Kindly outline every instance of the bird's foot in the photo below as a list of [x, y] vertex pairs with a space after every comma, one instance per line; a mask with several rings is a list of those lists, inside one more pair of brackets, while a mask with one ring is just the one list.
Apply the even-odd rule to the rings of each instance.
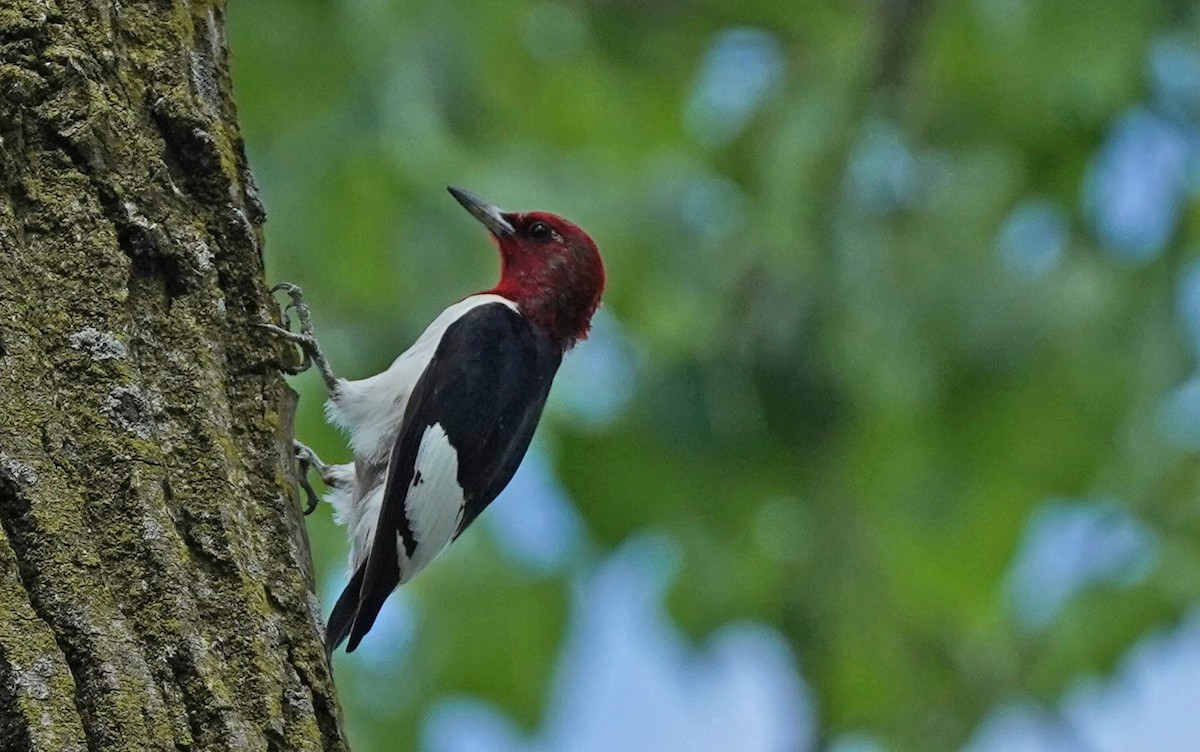
[[[290, 298], [290, 302], [283, 308], [282, 315], [283, 327], [268, 323], [258, 323], [259, 327], [298, 346], [304, 355], [299, 366], [293, 368], [287, 367], [283, 368], [284, 372], [293, 375], [301, 373], [316, 365], [331, 393], [335, 391], [338, 381], [316, 339], [310, 311], [299, 286], [289, 283], [280, 283], [271, 289], [272, 295], [281, 290], [286, 292]], [[288, 311], [295, 311], [299, 325], [299, 332], [291, 331], [291, 320]]]
[[294, 441], [294, 454], [297, 464], [299, 484], [306, 496], [306, 505], [303, 511], [304, 516], [310, 515], [317, 507], [319, 502], [318, 496], [308, 479], [308, 470], [315, 467], [324, 479], [327, 475], [328, 467], [312, 449], [298, 441]]

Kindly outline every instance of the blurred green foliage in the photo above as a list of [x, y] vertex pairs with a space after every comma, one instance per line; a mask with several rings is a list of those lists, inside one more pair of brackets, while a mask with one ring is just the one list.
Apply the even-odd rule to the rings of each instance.
[[[1156, 418], [1161, 400], [1195, 368], [1177, 312], [1177, 284], [1193, 253], [1199, 213], [1187, 203], [1162, 254], [1134, 263], [1107, 253], [1082, 209], [1089, 167], [1121, 113], [1150, 98], [1147, 50], [1166, 33], [1198, 30], [1191, 5], [1124, 0], [807, 2], [696, 0], [478, 3], [401, 0], [261, 0], [231, 4], [229, 26], [236, 90], [250, 158], [268, 210], [268, 275], [304, 286], [336, 369], [357, 378], [382, 370], [445, 304], [492, 284], [497, 262], [478, 228], [442, 190], [453, 182], [513, 208], [554, 210], [576, 221], [598, 240], [610, 272], [606, 308], [630, 339], [638, 368], [634, 397], [614, 420], [590, 426], [555, 408], [539, 433], [588, 529], [590, 550], [605, 551], [644, 527], [668, 532], [681, 543], [682, 569], [670, 597], [671, 612], [697, 637], [737, 617], [761, 618], [786, 634], [816, 695], [824, 738], [861, 729], [900, 749], [946, 749], [962, 743], [988, 708], [1019, 693], [1050, 700], [1076, 675], [1105, 671], [1140, 633], [1175, 618], [1200, 596], [1196, 450], [1164, 439]], [[419, 617], [398, 676], [342, 700], [359, 750], [414, 746], [423, 713], [448, 691], [484, 697], [532, 728], [539, 721], [566, 622], [569, 582], [564, 574], [531, 573], [500, 554], [484, 533], [468, 535], [410, 588]], [[1088, 589], [1042, 630], [1021, 630], [1005, 597], [1005, 577], [1032, 510], [1052, 498], [1116, 498], [1158, 536], [1162, 562], [1142, 583]], [[1063, 207], [1068, 220], [1061, 258], [1040, 273], [1014, 274], [997, 251], [997, 236], [1013, 209], [1030, 196]], [[706, 60], [729, 29], [743, 29], [767, 54], [757, 96], [735, 117], [704, 97]], [[303, 397], [297, 433], [332, 460], [349, 456], [340, 437], [321, 422], [319, 379], [297, 379]], [[308, 522], [324, 581], [342, 566], [345, 543], [323, 509]], [[338, 658], [343, 687], [368, 667]]]

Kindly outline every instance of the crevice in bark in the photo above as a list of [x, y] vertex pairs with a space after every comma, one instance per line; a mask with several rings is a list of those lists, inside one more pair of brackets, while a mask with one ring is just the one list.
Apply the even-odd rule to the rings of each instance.
[[169, 302], [197, 289], [197, 273], [179, 255], [177, 246], [157, 222], [148, 219], [132, 201], [121, 199], [117, 188], [104, 175], [103, 160], [99, 158], [93, 145], [83, 140], [72, 140], [53, 128], [45, 126], [45, 135], [71, 163], [80, 176], [89, 179], [105, 215], [112, 223], [120, 247], [131, 260], [129, 287], [132, 291], [140, 280], [158, 280], [163, 286]]
[[[36, 532], [36, 526], [32, 524], [31, 509], [17, 489], [15, 479], [5, 475], [11, 471], [0, 467], [0, 524], [11, 547], [23, 590], [31, 607], [41, 621], [53, 629], [56, 625], [36, 596], [36, 565], [21, 553], [29, 547]], [[86, 720], [88, 716], [87, 704], [80, 695], [79, 691], [82, 669], [77, 660], [73, 660], [73, 651], [59, 636], [59, 630], [54, 631], [59, 650], [66, 663], [76, 686], [75, 706], [80, 716]]]
[[312, 678], [304, 668], [305, 662], [293, 653], [293, 648], [289, 645], [289, 662], [296, 667], [297, 674], [315, 711], [316, 718], [323, 738], [330, 740], [337, 739], [339, 734], [338, 719], [340, 714], [337, 706], [329, 702], [330, 697], [318, 691], [320, 680]]
[[0, 689], [0, 716], [0, 749], [9, 750], [33, 749], [33, 739], [30, 727], [20, 710], [17, 697], [17, 677], [2, 645], [0, 645]]
[[207, 122], [181, 111], [179, 105], [164, 96], [157, 96], [149, 107], [152, 119], [165, 144], [164, 161], [174, 185], [183, 187], [181, 192], [201, 204], [228, 201], [232, 187], [221, 169], [221, 156], [213, 135], [205, 130]]

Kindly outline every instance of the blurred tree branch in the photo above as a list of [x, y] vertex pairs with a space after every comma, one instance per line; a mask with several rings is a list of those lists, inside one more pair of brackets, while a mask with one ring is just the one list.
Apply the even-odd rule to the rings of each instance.
[[877, 73], [874, 88], [881, 90], [896, 90], [903, 86], [905, 77], [910, 61], [918, 42], [917, 37], [921, 30], [921, 24], [927, 13], [930, 5], [927, 0], [883, 0], [878, 11], [880, 36]]

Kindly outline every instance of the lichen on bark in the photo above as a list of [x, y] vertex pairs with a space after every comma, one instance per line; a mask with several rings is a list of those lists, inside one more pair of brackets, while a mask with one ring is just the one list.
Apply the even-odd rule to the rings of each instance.
[[292, 396], [276, 370], [281, 349], [252, 326], [276, 315], [262, 277], [262, 212], [246, 165], [229, 81], [222, 2], [79, 0], [0, 0], [0, 750], [337, 750], [345, 747], [321, 632], [307, 543], [289, 472]]

